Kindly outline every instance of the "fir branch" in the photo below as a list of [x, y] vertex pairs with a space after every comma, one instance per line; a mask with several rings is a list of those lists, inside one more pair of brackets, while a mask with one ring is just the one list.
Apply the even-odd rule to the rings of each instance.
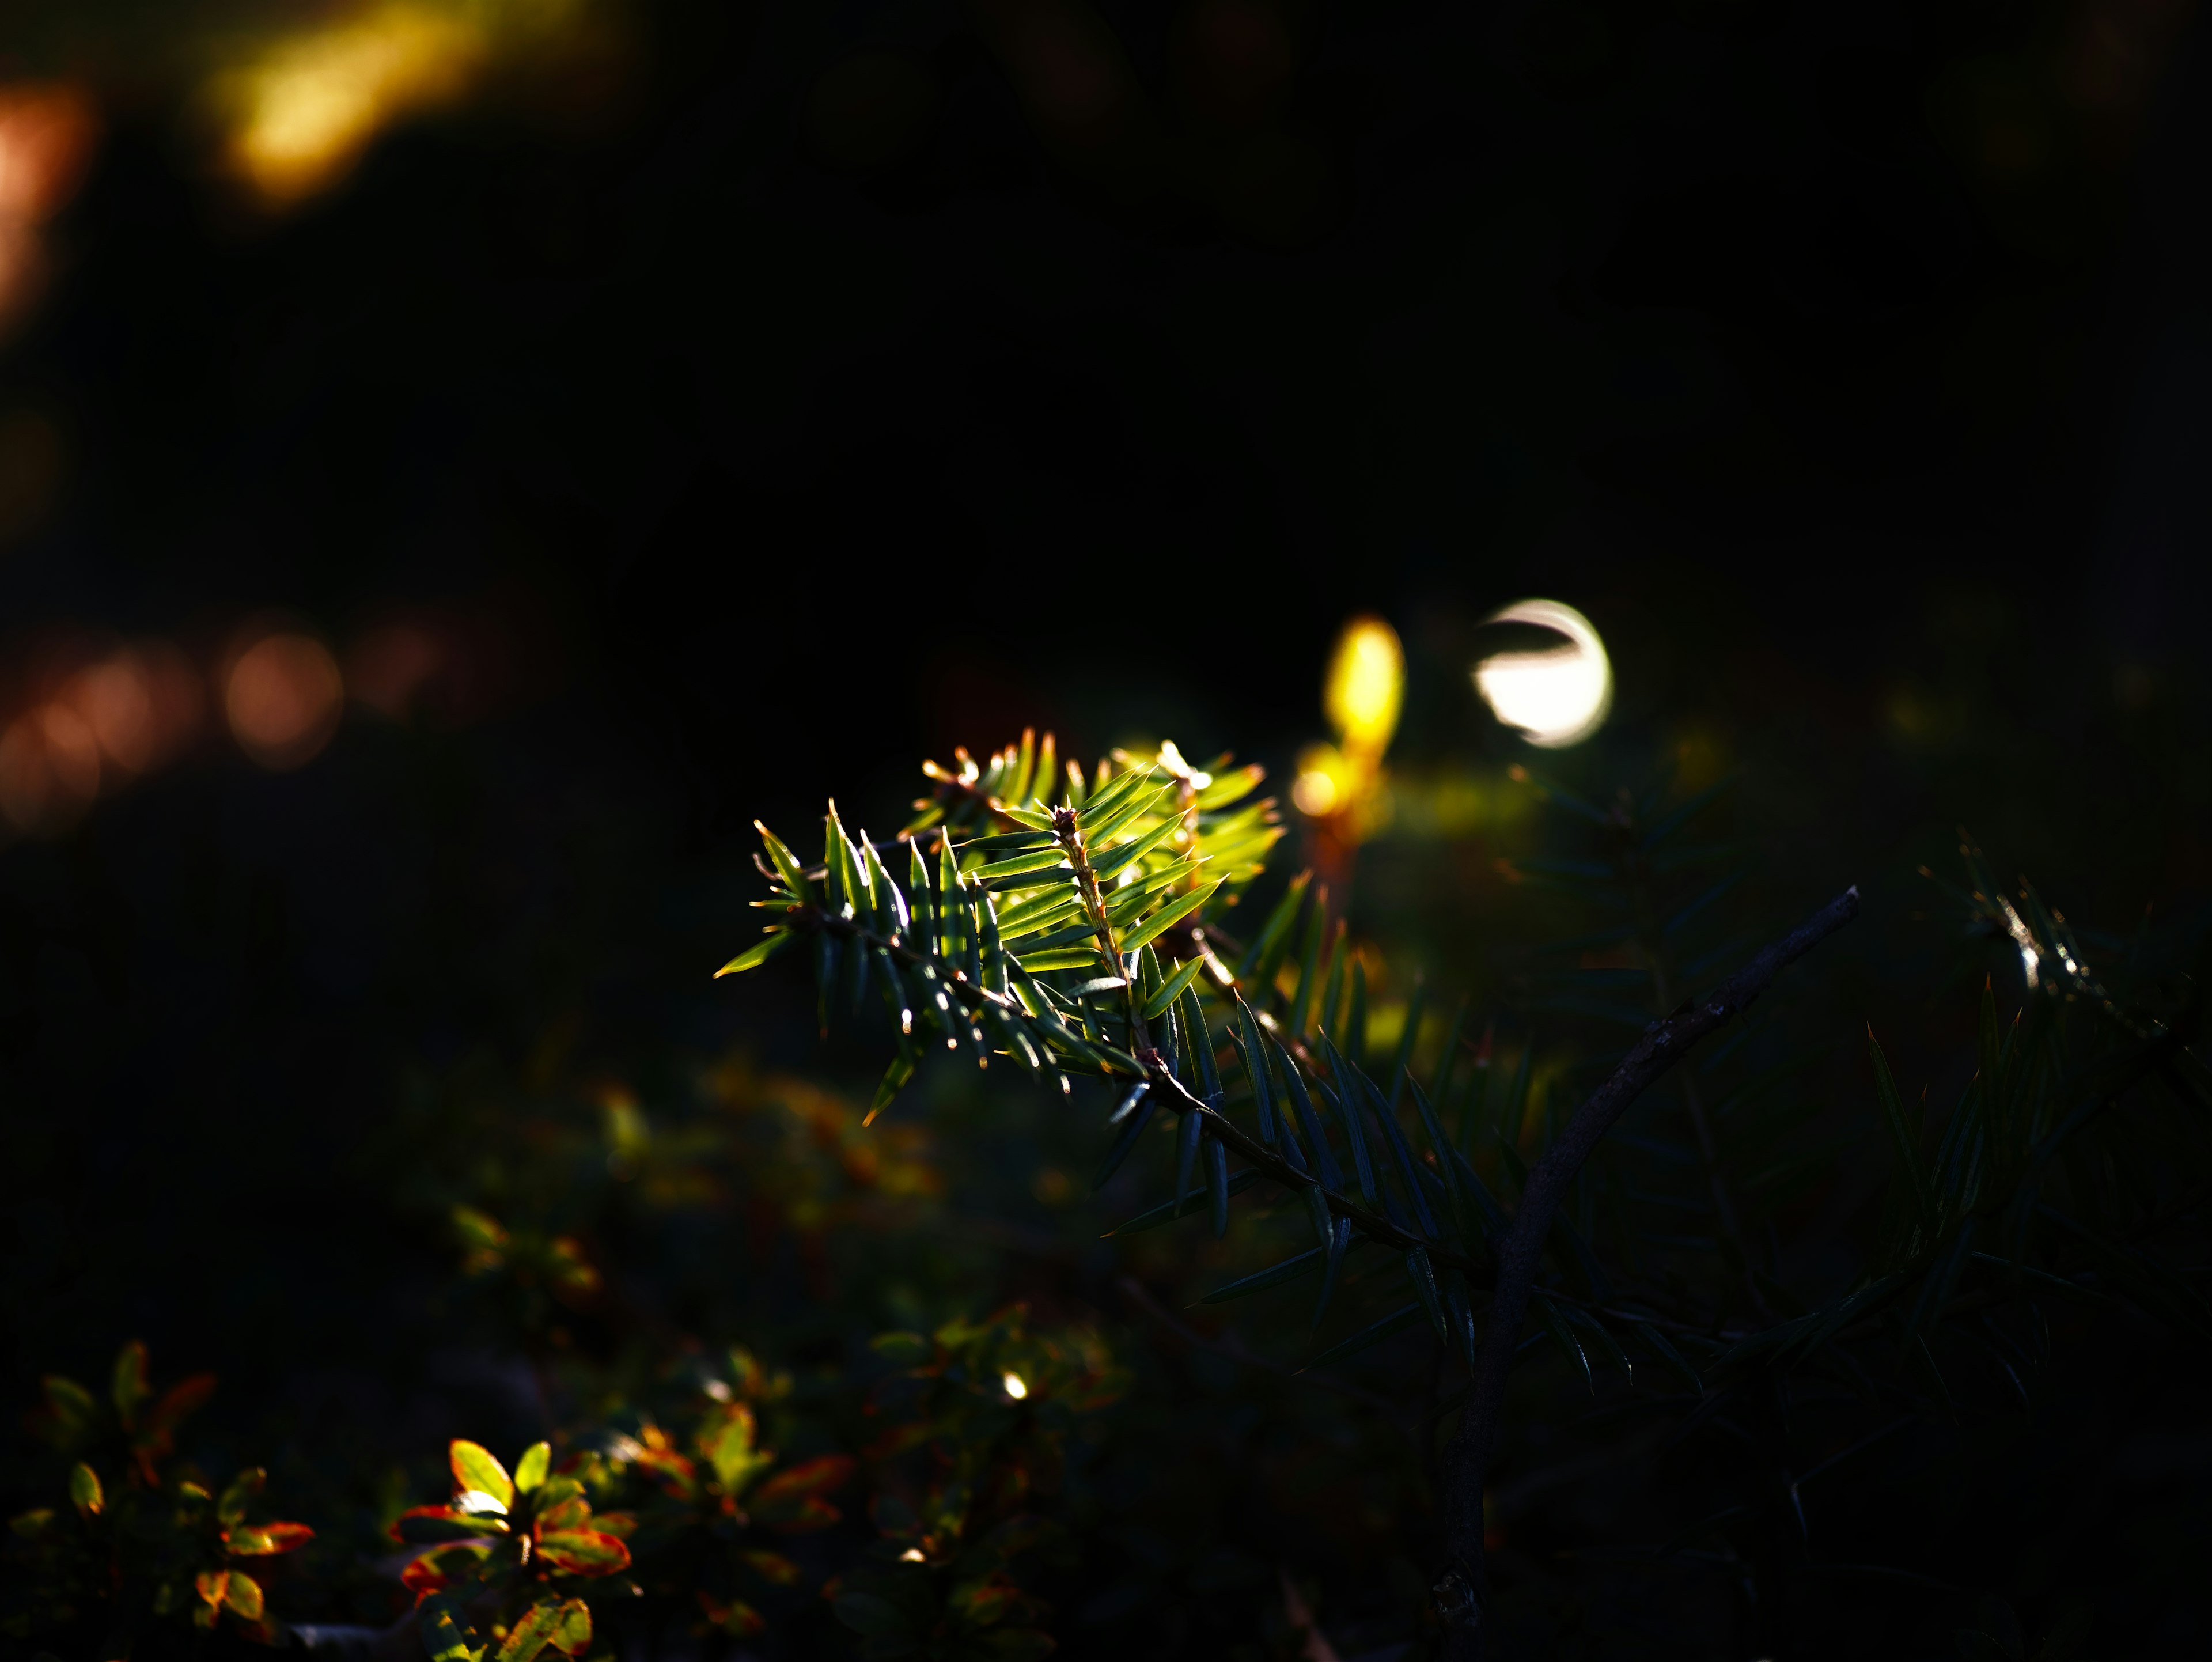
[[1445, 1656], [1452, 1662], [1479, 1662], [1482, 1653], [1481, 1603], [1484, 1596], [1482, 1499], [1487, 1467], [1496, 1446], [1505, 1382], [1552, 1223], [1572, 1181], [1604, 1135], [1632, 1104], [1701, 1039], [1734, 1019], [1761, 995], [1781, 971], [1851, 920], [1860, 909], [1855, 886], [1759, 956], [1707, 999], [1651, 1025], [1609, 1078], [1582, 1105], [1530, 1173], [1512, 1224], [1502, 1242], [1487, 1330], [1478, 1358], [1468, 1407], [1445, 1461], [1444, 1499], [1450, 1567], [1437, 1589], [1438, 1606], [1447, 1622]]

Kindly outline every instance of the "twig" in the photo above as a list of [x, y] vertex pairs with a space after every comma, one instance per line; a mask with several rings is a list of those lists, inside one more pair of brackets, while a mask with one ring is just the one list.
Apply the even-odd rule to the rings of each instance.
[[1483, 1592], [1482, 1501], [1486, 1473], [1496, 1444], [1505, 1382], [1545, 1244], [1562, 1198], [1604, 1134], [1628, 1107], [1698, 1042], [1741, 1014], [1766, 989], [1779, 972], [1848, 922], [1859, 911], [1859, 893], [1854, 886], [1759, 956], [1711, 996], [1650, 1026], [1613, 1075], [1581, 1105], [1528, 1178], [1518, 1209], [1500, 1247], [1493, 1297], [1468, 1408], [1445, 1461], [1444, 1503], [1450, 1565], [1436, 1591], [1446, 1629], [1446, 1662], [1480, 1662], [1484, 1641], [1480, 1622]]

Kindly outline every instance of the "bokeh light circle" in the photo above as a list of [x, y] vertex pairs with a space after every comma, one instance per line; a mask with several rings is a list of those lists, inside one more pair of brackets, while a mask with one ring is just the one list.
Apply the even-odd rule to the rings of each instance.
[[335, 731], [342, 708], [343, 687], [339, 668], [328, 649], [313, 636], [290, 630], [262, 635], [233, 660], [223, 682], [223, 705], [233, 735], [244, 751], [264, 766], [280, 771], [301, 766], [321, 752]]
[[1496, 653], [1478, 661], [1472, 673], [1476, 690], [1502, 724], [1517, 730], [1528, 743], [1543, 748], [1565, 748], [1588, 739], [1602, 726], [1613, 703], [1613, 677], [1608, 656], [1595, 628], [1575, 608], [1553, 600], [1530, 598], [1502, 608], [1485, 620], [1487, 624], [1515, 624], [1544, 628], [1565, 638], [1559, 647]]

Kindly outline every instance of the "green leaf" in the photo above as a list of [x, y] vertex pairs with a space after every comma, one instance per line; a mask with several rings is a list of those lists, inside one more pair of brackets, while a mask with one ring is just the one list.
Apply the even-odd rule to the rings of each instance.
[[461, 1517], [440, 1506], [410, 1509], [393, 1523], [390, 1532], [396, 1539], [406, 1544], [421, 1545], [464, 1541], [508, 1531], [505, 1521], [494, 1516]]
[[1050, 831], [1022, 830], [1018, 831], [984, 836], [960, 842], [957, 848], [963, 855], [970, 850], [999, 855], [1012, 850], [1033, 850], [1050, 849], [1056, 846], [1057, 839]]
[[1032, 852], [1024, 852], [981, 867], [973, 874], [976, 879], [988, 882], [1025, 874], [1073, 872], [1066, 865], [1064, 855], [1055, 843]]
[[72, 1466], [69, 1476], [69, 1490], [71, 1501], [81, 1515], [88, 1519], [100, 1513], [105, 1509], [104, 1492], [100, 1479], [91, 1466], [79, 1461]]
[[1694, 1368], [1665, 1337], [1656, 1327], [1646, 1323], [1638, 1323], [1632, 1330], [1647, 1348], [1673, 1367], [1702, 1397], [1706, 1393], [1704, 1382]]
[[1539, 1290], [1531, 1294], [1531, 1305], [1547, 1331], [1580, 1367], [1591, 1395], [1595, 1396], [1594, 1373], [1583, 1347], [1551, 1300]]
[[258, 1622], [266, 1612], [264, 1593], [258, 1581], [243, 1571], [233, 1569], [227, 1573], [222, 1601], [225, 1610], [247, 1622]]
[[219, 1522], [227, 1526], [240, 1524], [266, 1482], [266, 1473], [262, 1468], [249, 1468], [239, 1473], [225, 1488], [218, 1500], [216, 1511]]
[[1249, 1080], [1262, 1143], [1272, 1149], [1278, 1144], [1275, 1113], [1267, 1076], [1267, 1054], [1261, 1038], [1258, 1021], [1239, 992], [1234, 995], [1237, 1008], [1237, 1027], [1231, 1030], [1231, 1038]]
[[1267, 776], [1264, 767], [1257, 763], [1219, 775], [1195, 794], [1194, 805], [1202, 811], [1226, 806], [1239, 800], [1258, 787]]
[[1423, 1318], [1423, 1306], [1418, 1302], [1393, 1312], [1308, 1361], [1297, 1371], [1304, 1372], [1348, 1358], [1419, 1322]]
[[916, 1069], [916, 1062], [908, 1056], [902, 1054], [893, 1057], [876, 1089], [863, 1123], [864, 1128], [890, 1103], [913, 1076]]
[[[484, 1447], [469, 1440], [455, 1439], [449, 1446], [449, 1464], [457, 1491], [465, 1497], [477, 1495], [489, 1499], [501, 1513], [513, 1505], [515, 1486], [503, 1465]], [[490, 1511], [494, 1508], [479, 1505], [466, 1508], [472, 1511]]]
[[1404, 1254], [1404, 1264], [1422, 1309], [1425, 1312], [1438, 1340], [1449, 1342], [1449, 1336], [1433, 1269], [1425, 1249], [1417, 1247]]
[[1111, 889], [1105, 896], [1104, 905], [1109, 923], [1117, 929], [1122, 928], [1142, 915], [1157, 895], [1196, 876], [1207, 862], [1196, 855], [1182, 856], [1132, 882]]
[[1126, 953], [1152, 941], [1184, 917], [1195, 911], [1209, 901], [1225, 879], [1217, 879], [1197, 890], [1173, 898], [1123, 937], [1120, 944]]
[[1218, 1241], [1224, 1237], [1228, 1228], [1230, 1196], [1225, 1148], [1218, 1137], [1207, 1136], [1204, 1146], [1212, 1217], [1212, 1234]]
[[429, 1662], [483, 1662], [486, 1647], [472, 1643], [474, 1635], [459, 1600], [439, 1593], [424, 1599], [419, 1608], [418, 1621]]
[[1423, 1167], [1413, 1154], [1391, 1103], [1386, 1099], [1374, 1082], [1355, 1067], [1352, 1071], [1356, 1088], [1364, 1091], [1375, 1112], [1402, 1183], [1408, 1192], [1421, 1232], [1433, 1241], [1441, 1236], [1426, 1192]]
[[1377, 1197], [1376, 1181], [1359, 1110], [1359, 1088], [1350, 1069], [1324, 1031], [1321, 1038], [1332, 1075], [1339, 1087], [1330, 1099], [1345, 1129], [1362, 1196], [1372, 1203]]
[[1313, 1028], [1327, 1032], [1340, 1032], [1340, 1028], [1337, 1017], [1343, 986], [1346, 962], [1350, 956], [1347, 921], [1340, 918], [1338, 922], [1328, 957], [1328, 967], [1320, 1005], [1313, 1019]]
[[1339, 1280], [1344, 1257], [1351, 1244], [1352, 1225], [1349, 1219], [1332, 1216], [1329, 1223], [1323, 1279], [1310, 1324], [1312, 1330], [1317, 1330]]
[[519, 1493], [527, 1494], [534, 1491], [543, 1484], [550, 1470], [551, 1450], [550, 1443], [541, 1440], [527, 1448], [519, 1460], [514, 1476], [514, 1490]]
[[1418, 1115], [1435, 1159], [1458, 1229], [1471, 1245], [1483, 1239], [1486, 1233], [1475, 1204], [1462, 1180], [1460, 1170], [1451, 1155], [1455, 1152], [1446, 1138], [1434, 1109], [1418, 1082], [1401, 1068], [1398, 1078], [1410, 1088]]
[[1224, 1303], [1291, 1281], [1323, 1264], [1326, 1255], [1322, 1248], [1316, 1247], [1204, 1294], [1199, 1301], [1201, 1305]]
[[1182, 1112], [1177, 1129], [1178, 1139], [1175, 1192], [1178, 1195], [1201, 1192], [1192, 1190], [1191, 1183], [1204, 1131], [1203, 1117], [1194, 1110], [1186, 1109]]
[[876, 848], [864, 837], [860, 846], [875, 899], [876, 933], [884, 939], [902, 939], [911, 931], [908, 904], [890, 876]]
[[1620, 1345], [1595, 1314], [1571, 1306], [1564, 1306], [1564, 1312], [1573, 1324], [1593, 1335], [1632, 1387], [1634, 1382], [1633, 1365]]
[[1293, 878], [1237, 967], [1238, 981], [1258, 990], [1256, 995], [1264, 995], [1271, 988], [1275, 972], [1295, 935], [1296, 925], [1301, 916], [1310, 878], [1310, 872], [1302, 872]]
[[1102, 886], [1112, 881], [1126, 868], [1169, 840], [1182, 828], [1180, 820], [1171, 816], [1130, 843], [1115, 847], [1091, 862], [1097, 879]]
[[1024, 968], [1035, 974], [1088, 967], [1098, 964], [1099, 957], [1096, 948], [1068, 946], [1021, 955], [1020, 961]]
[[112, 1374], [112, 1399], [118, 1419], [126, 1432], [134, 1427], [139, 1409], [154, 1395], [148, 1376], [147, 1348], [142, 1342], [133, 1340], [124, 1345], [118, 1352]]
[[1194, 957], [1185, 961], [1145, 1003], [1144, 1013], [1148, 1019], [1155, 1019], [1161, 1015], [1196, 977], [1203, 968], [1205, 960], [1202, 957]]
[[1341, 1191], [1344, 1177], [1327, 1140], [1326, 1132], [1296, 1062], [1281, 1040], [1270, 1033], [1269, 1038], [1274, 1043], [1285, 1090], [1314, 1156], [1321, 1180], [1330, 1190]]
[[726, 963], [714, 972], [714, 979], [743, 971], [762, 965], [787, 945], [793, 937], [790, 930], [775, 928], [761, 941]]
[[559, 1618], [551, 1640], [554, 1647], [572, 1657], [580, 1655], [589, 1647], [593, 1634], [593, 1623], [590, 1608], [581, 1598], [569, 1598], [560, 1605]]
[[1308, 910], [1308, 922], [1296, 987], [1286, 1013], [1285, 1030], [1292, 1038], [1303, 1038], [1308, 1030], [1306, 1017], [1309, 995], [1312, 989], [1326, 929], [1328, 892], [1325, 885], [1315, 885], [1312, 904]]
[[1152, 1116], [1154, 1104], [1149, 1087], [1140, 1084], [1129, 1093], [1114, 1117], [1121, 1125], [1121, 1129], [1092, 1183], [1093, 1192], [1103, 1188], [1119, 1169]]
[[559, 1604], [550, 1597], [530, 1607], [511, 1627], [507, 1639], [496, 1653], [496, 1662], [531, 1662], [547, 1647], [561, 1622]]
[[1090, 793], [1079, 818], [1086, 843], [1092, 848], [1158, 801], [1166, 788], [1147, 788], [1151, 782], [1146, 770], [1135, 768], [1115, 776]]
[[762, 837], [771, 861], [786, 886], [795, 898], [803, 904], [813, 904], [815, 899], [812, 888], [801, 867], [787, 846], [759, 820], [756, 819], [753, 824]]
[[933, 1352], [931, 1342], [926, 1336], [910, 1331], [894, 1331], [877, 1336], [870, 1341], [871, 1348], [896, 1366], [910, 1367], [928, 1361]]
[[97, 1402], [83, 1386], [64, 1376], [46, 1375], [40, 1379], [45, 1411], [39, 1416], [37, 1428], [46, 1441], [66, 1452], [92, 1439], [99, 1431], [100, 1415]]
[[631, 1560], [628, 1547], [621, 1539], [600, 1531], [590, 1530], [546, 1531], [540, 1538], [538, 1551], [544, 1560], [556, 1568], [584, 1576], [604, 1576], [627, 1568]]
[[873, 907], [866, 878], [847, 831], [843, 828], [834, 799], [828, 803], [826, 819], [828, 832], [828, 864], [836, 874], [843, 915], [867, 925], [872, 922]]

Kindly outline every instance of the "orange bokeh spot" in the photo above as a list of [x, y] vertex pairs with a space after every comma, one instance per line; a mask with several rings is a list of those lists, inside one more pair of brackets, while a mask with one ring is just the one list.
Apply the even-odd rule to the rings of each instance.
[[82, 178], [97, 132], [93, 105], [82, 91], [70, 86], [19, 83], [0, 87], [0, 319], [27, 302], [38, 288], [45, 264], [38, 228], [66, 201]]
[[335, 732], [342, 706], [343, 686], [337, 662], [320, 642], [307, 635], [288, 631], [264, 635], [232, 661], [223, 685], [223, 706], [233, 735], [246, 752], [264, 766], [280, 770], [299, 767], [319, 753]]
[[100, 786], [100, 747], [90, 727], [68, 705], [57, 702], [33, 709], [14, 721], [0, 737], [0, 819], [21, 833], [49, 832], [71, 824], [94, 800]]
[[153, 762], [160, 734], [150, 679], [133, 654], [125, 653], [78, 672], [64, 690], [62, 698], [87, 727], [106, 761], [130, 775], [142, 772]]

